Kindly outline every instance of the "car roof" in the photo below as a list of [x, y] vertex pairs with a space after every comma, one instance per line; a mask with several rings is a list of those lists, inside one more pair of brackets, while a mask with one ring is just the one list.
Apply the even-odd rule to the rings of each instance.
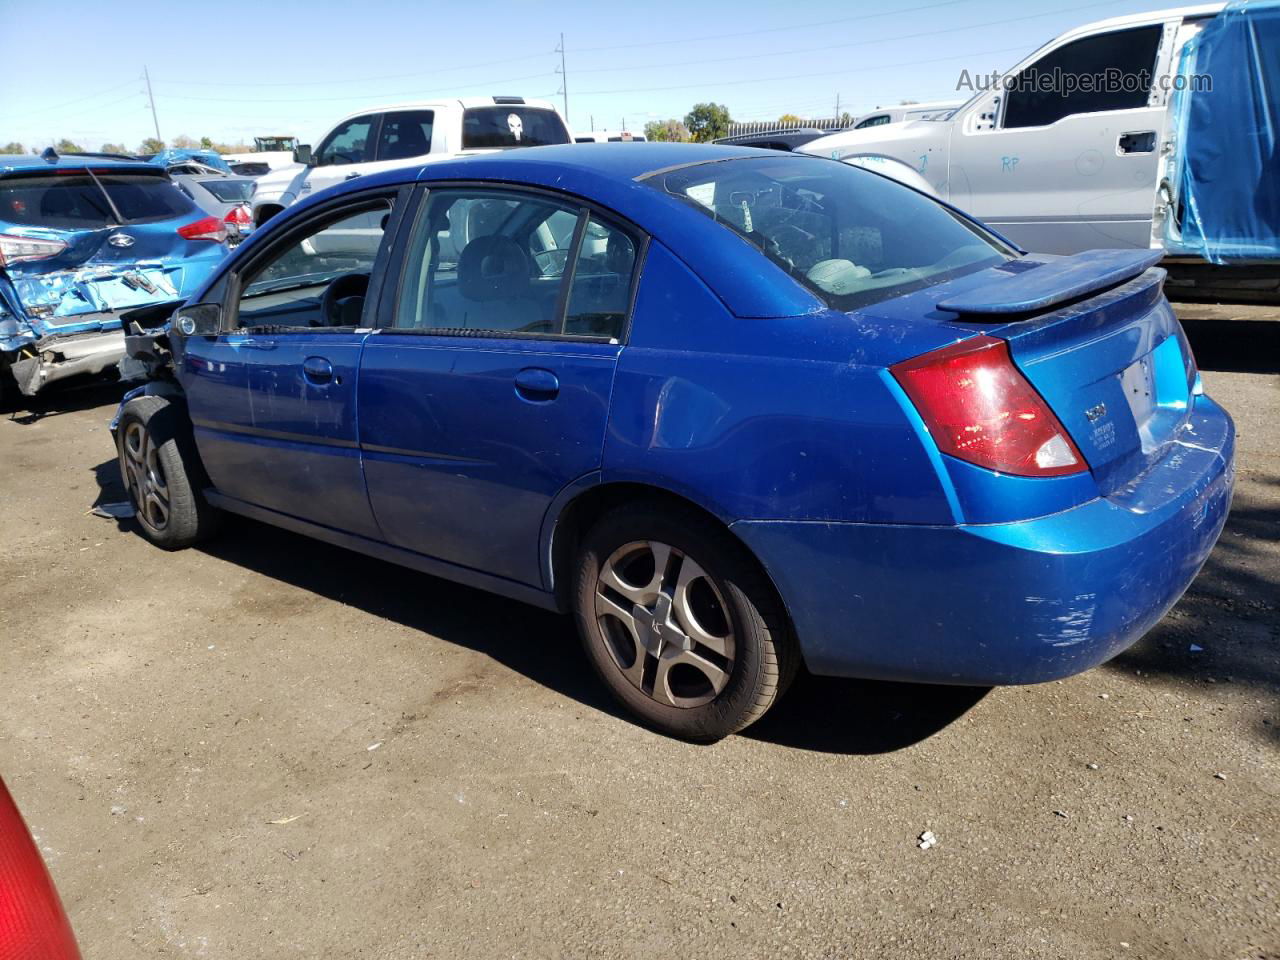
[[92, 168], [96, 171], [103, 170], [127, 170], [142, 171], [154, 173], [156, 169], [155, 165], [143, 161], [101, 156], [79, 156], [75, 155], [59, 156], [47, 160], [42, 156], [16, 155], [0, 157], [0, 175], [22, 172], [36, 172], [44, 170]]
[[432, 100], [410, 101], [370, 106], [348, 113], [336, 122], [333, 126], [367, 114], [379, 114], [396, 111], [418, 110], [465, 109], [480, 107], [531, 107], [537, 109], [555, 111], [555, 106], [548, 100], [513, 96], [511, 97], [482, 97], [444, 98]]

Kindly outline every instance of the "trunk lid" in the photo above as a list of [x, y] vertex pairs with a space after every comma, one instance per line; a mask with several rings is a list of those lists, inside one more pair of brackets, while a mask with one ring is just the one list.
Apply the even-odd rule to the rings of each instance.
[[1007, 340], [1013, 361], [1051, 407], [1087, 461], [1103, 496], [1119, 492], [1161, 458], [1187, 426], [1195, 372], [1188, 344], [1162, 289], [1166, 271], [1150, 267], [1161, 257], [1159, 251], [1091, 251], [1069, 258], [1025, 257], [975, 275], [973, 286], [939, 300], [938, 308], [958, 313], [960, 324], [981, 323], [985, 333]]

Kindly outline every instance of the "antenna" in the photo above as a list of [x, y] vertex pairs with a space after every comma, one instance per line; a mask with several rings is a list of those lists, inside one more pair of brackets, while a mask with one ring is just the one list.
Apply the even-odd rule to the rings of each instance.
[[163, 139], [160, 134], [160, 129], [158, 123], [158, 116], [157, 116], [147, 67], [144, 64], [144, 78], [146, 82], [148, 96], [154, 124], [156, 139], [163, 144]]
[[561, 63], [557, 72], [561, 74], [562, 79], [560, 92], [563, 97], [563, 105], [564, 119], [567, 125], [569, 121], [569, 113], [567, 103], [567, 77], [565, 63], [564, 35], [560, 32], [560, 41], [555, 51], [559, 53], [561, 58]]

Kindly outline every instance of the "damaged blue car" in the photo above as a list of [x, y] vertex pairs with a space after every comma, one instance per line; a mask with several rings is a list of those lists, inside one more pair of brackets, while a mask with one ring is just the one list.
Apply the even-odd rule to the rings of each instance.
[[0, 167], [0, 402], [16, 391], [31, 397], [50, 383], [78, 374], [101, 372], [115, 366], [125, 353], [120, 311], [168, 301], [181, 301], [203, 285], [228, 253], [226, 223], [204, 212], [174, 185], [165, 171], [148, 162], [81, 156], [59, 156], [48, 150], [40, 157], [6, 157]]

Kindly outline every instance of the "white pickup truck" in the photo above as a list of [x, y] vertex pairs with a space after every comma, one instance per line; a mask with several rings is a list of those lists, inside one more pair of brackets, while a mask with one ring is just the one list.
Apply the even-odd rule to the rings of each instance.
[[320, 141], [314, 150], [307, 144], [294, 150], [294, 164], [259, 177], [252, 204], [255, 227], [296, 201], [336, 183], [407, 164], [433, 162], [457, 156], [518, 147], [573, 142], [569, 130], [550, 102], [516, 97], [495, 96], [406, 103], [363, 110], [341, 119]]
[[[1280, 205], [1277, 201], [1276, 98], [1270, 92], [1280, 80], [1280, 4], [1216, 4], [1114, 18], [1080, 27], [1055, 38], [1002, 75], [971, 80], [978, 92], [951, 115], [840, 132], [806, 143], [799, 150], [865, 166], [927, 190], [983, 220], [1021, 246], [1037, 252], [1069, 254], [1097, 247], [1165, 249], [1174, 262], [1230, 264], [1237, 279], [1250, 269], [1273, 280], [1272, 293], [1280, 288]], [[1222, 279], [1223, 270], [1201, 272]]]

